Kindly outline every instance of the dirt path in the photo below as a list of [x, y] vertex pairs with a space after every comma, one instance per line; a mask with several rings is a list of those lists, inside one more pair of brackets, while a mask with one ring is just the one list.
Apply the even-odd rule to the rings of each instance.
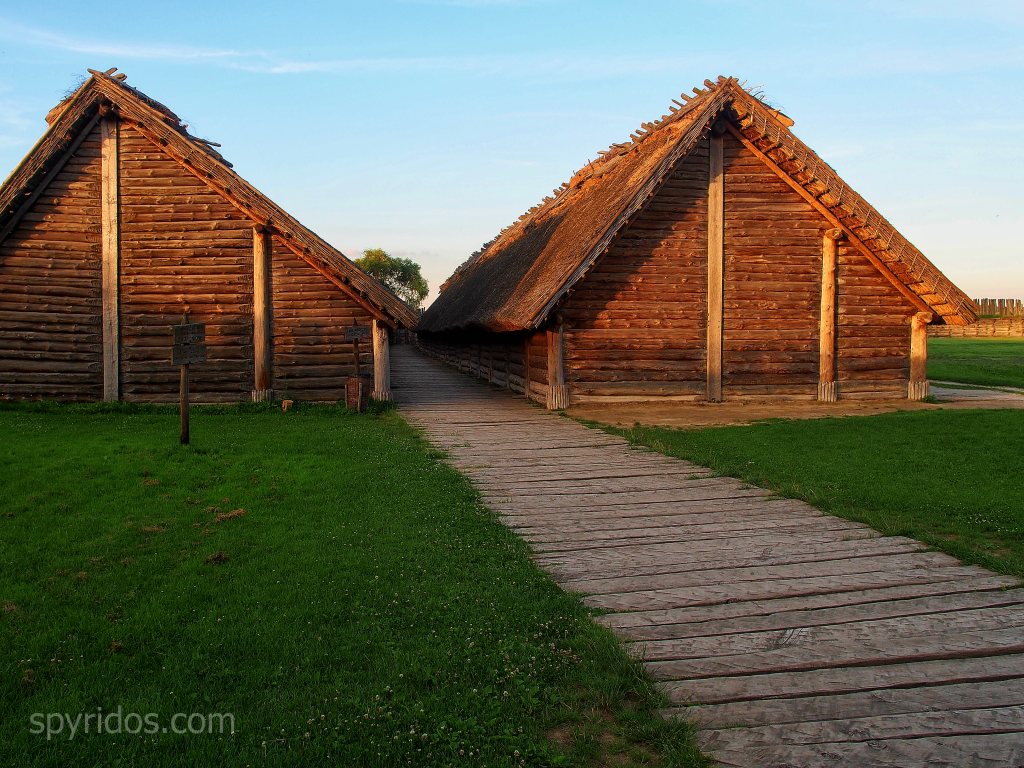
[[1007, 766], [1024, 764], [1024, 590], [1009, 588], [1016, 582], [935, 552], [908, 538], [886, 537], [863, 525], [831, 517], [802, 502], [784, 499], [695, 465], [629, 446], [625, 441], [546, 412], [510, 394], [471, 379], [404, 346], [393, 349], [394, 392], [402, 413], [470, 479], [503, 521], [532, 544], [535, 561], [568, 590], [582, 594], [659, 683], [674, 706], [666, 713], [696, 722], [701, 746], [725, 766]]
[[572, 417], [623, 427], [639, 424], [682, 428], [699, 428], [743, 424], [772, 419], [813, 419], [817, 418], [872, 415], [890, 412], [951, 409], [970, 409], [1024, 408], [1024, 393], [978, 388], [960, 388], [951, 384], [931, 387], [932, 395], [940, 402], [934, 403], [913, 402], [908, 400], [844, 401], [830, 404], [811, 401], [800, 401], [780, 403], [741, 402], [707, 403], [676, 402], [654, 403], [599, 403], [574, 406], [568, 411]]

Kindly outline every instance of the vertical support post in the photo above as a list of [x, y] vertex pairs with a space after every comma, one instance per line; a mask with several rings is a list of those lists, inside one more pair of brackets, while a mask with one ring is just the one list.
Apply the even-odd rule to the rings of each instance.
[[918, 312], [911, 319], [911, 345], [910, 378], [908, 389], [908, 399], [913, 400], [921, 400], [929, 395], [929, 382], [927, 378], [927, 327], [933, 318], [932, 312]]
[[724, 140], [722, 132], [714, 126], [709, 142], [708, 215], [707, 326], [706, 330], [707, 350], [706, 356], [707, 368], [706, 399], [712, 402], [722, 402], [723, 321], [724, 280]]
[[273, 374], [272, 367], [273, 353], [272, 290], [272, 234], [263, 227], [254, 227], [253, 232], [253, 330], [254, 352], [254, 388], [251, 399], [256, 403], [273, 399]]
[[836, 288], [839, 242], [843, 236], [843, 231], [837, 228], [826, 231], [823, 236], [822, 251], [821, 293], [819, 327], [819, 378], [817, 399], [822, 402], [837, 402], [836, 330], [837, 314]]
[[185, 364], [180, 366], [180, 386], [179, 397], [180, 419], [180, 444], [185, 445], [190, 444], [189, 402], [189, 365]]
[[529, 333], [524, 340], [523, 358], [524, 362], [524, 386], [523, 393], [529, 400], [532, 396], [531, 389], [530, 337]]
[[548, 392], [546, 404], [547, 409], [552, 410], [563, 409], [569, 407], [569, 388], [566, 382], [564, 359], [564, 326], [561, 316], [555, 320], [555, 325], [546, 331], [547, 343], [547, 360]]
[[101, 135], [101, 308], [103, 375], [103, 401], [115, 401], [120, 399], [120, 363], [119, 284], [120, 238], [119, 153], [119, 127], [116, 115], [109, 111], [100, 121]]
[[390, 382], [390, 357], [388, 327], [380, 320], [375, 318], [372, 322], [372, 332], [374, 371], [374, 385], [372, 393], [373, 398], [380, 401], [390, 401], [392, 397]]

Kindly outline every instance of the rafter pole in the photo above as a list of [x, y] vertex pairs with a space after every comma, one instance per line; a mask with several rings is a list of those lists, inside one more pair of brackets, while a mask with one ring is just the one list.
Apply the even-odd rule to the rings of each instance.
[[932, 311], [928, 304], [897, 277], [879, 257], [873, 252], [847, 227], [841, 222], [835, 214], [784, 171], [765, 153], [746, 137], [740, 130], [730, 123], [727, 130], [736, 138], [753, 154], [764, 162], [766, 166], [816, 210], [834, 227], [843, 229], [849, 243], [868, 259], [897, 290], [919, 311], [928, 312]]

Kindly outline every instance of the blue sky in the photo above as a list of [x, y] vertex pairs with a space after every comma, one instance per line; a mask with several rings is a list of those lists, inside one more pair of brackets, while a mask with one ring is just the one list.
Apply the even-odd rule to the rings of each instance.
[[120, 67], [131, 83], [176, 111], [197, 135], [223, 143], [224, 154], [241, 174], [351, 257], [372, 246], [420, 261], [433, 289], [468, 255], [612, 142], [624, 140], [640, 123], [662, 115], [673, 96], [721, 73], [745, 79], [796, 121], [794, 130], [958, 284], [973, 296], [1024, 296], [1024, 190], [1024, 3], [959, 0], [832, 2], [717, 0], [614, 2], [571, 0], [379, 0], [375, 2], [259, 3], [230, 0], [152, 4], [0, 1], [0, 174], [6, 175], [42, 134], [44, 113], [92, 68]]

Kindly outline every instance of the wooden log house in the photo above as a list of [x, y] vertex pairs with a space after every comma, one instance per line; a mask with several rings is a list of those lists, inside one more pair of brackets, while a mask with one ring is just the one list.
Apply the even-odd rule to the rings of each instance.
[[372, 326], [372, 340], [361, 344], [361, 371], [373, 373], [373, 396], [390, 398], [389, 333], [415, 325], [416, 315], [392, 293], [237, 175], [211, 142], [193, 136], [172, 111], [126, 84], [123, 73], [90, 71], [89, 79], [48, 114], [49, 129], [0, 188], [0, 397], [87, 400], [171, 401], [177, 397], [178, 371], [171, 364], [172, 326], [187, 317], [206, 326], [208, 362], [193, 366], [191, 388], [195, 400], [208, 402], [285, 397], [312, 400], [344, 399], [346, 377], [355, 371], [353, 344], [345, 340], [346, 326]]
[[793, 121], [746, 91], [736, 79], [721, 77], [675, 102], [669, 113], [610, 148], [468, 260], [449, 279], [418, 325], [421, 347], [444, 360], [556, 409], [580, 402], [679, 400], [922, 398], [927, 395], [927, 325], [965, 325], [976, 320], [975, 304], [790, 131]]

